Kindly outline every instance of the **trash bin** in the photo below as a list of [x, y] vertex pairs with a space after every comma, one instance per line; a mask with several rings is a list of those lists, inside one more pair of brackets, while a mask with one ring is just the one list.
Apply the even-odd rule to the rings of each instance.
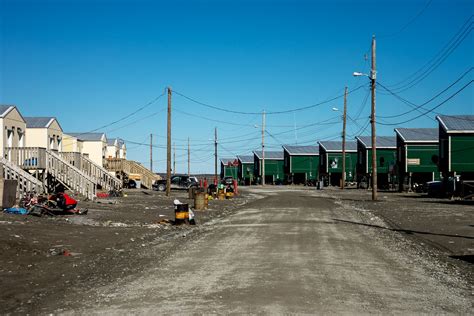
[[205, 198], [206, 194], [201, 192], [196, 192], [194, 196], [194, 209], [198, 210], [202, 210], [206, 208]]
[[317, 190], [322, 190], [324, 185], [324, 182], [322, 181], [317, 181]]
[[189, 223], [189, 208], [188, 204], [184, 203], [180, 204], [175, 204], [175, 223], [176, 225], [180, 225], [185, 223]]

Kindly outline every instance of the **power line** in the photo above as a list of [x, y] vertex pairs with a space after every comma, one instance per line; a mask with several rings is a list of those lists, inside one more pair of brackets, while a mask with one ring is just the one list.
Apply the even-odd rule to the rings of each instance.
[[[233, 107], [225, 107], [208, 104], [187, 96], [179, 92], [174, 91], [175, 94], [179, 95], [188, 100], [205, 107], [224, 112], [237, 114], [248, 115], [253, 115], [262, 114], [259, 112], [248, 112], [232, 110], [229, 109]], [[309, 109], [328, 103], [343, 97], [345, 95], [343, 94], [330, 99], [314, 104], [310, 105], [287, 110], [266, 112], [266, 114], [273, 115], [291, 113], [299, 111], [303, 111]], [[360, 89], [366, 85], [364, 84], [351, 91], [350, 93], [354, 92]]]
[[379, 122], [378, 124], [382, 125], [391, 126], [404, 124], [412, 121], [417, 119], [422, 116], [426, 115], [428, 113], [433, 112], [433, 111], [453, 98], [467, 87], [474, 82], [474, 80], [472, 80], [466, 84], [461, 88], [445, 100], [439, 104], [423, 113], [417, 116], [407, 120], [401, 122], [393, 123], [383, 123]]
[[398, 92], [401, 92], [409, 89], [421, 82], [443, 63], [457, 48], [461, 43], [465, 40], [472, 30], [473, 23], [471, 20], [473, 16], [472, 14], [465, 22], [459, 30], [443, 48], [429, 61], [415, 72], [410, 75], [403, 80], [397, 83], [388, 86], [390, 87]]
[[[396, 98], [413, 108], [414, 110], [423, 109], [425, 109], [422, 107], [431, 102], [455, 85], [460, 81], [469, 73], [474, 69], [474, 67], [471, 67], [452, 83], [450, 85], [434, 96], [420, 105], [416, 105], [415, 103], [411, 102], [395, 93], [379, 82], [377, 84], [381, 87], [387, 91]], [[380, 115], [377, 117], [382, 118], [393, 118], [402, 116], [410, 113], [412, 112], [411, 110], [396, 115], [382, 116]], [[439, 113], [434, 112], [438, 115]]]
[[389, 35], [381, 36], [379, 36], [379, 40], [381, 38], [391, 38], [401, 33], [417, 20], [427, 9], [431, 4], [433, 0], [429, 0], [421, 10], [411, 19], [397, 31]]
[[105, 128], [120, 122], [132, 116], [158, 101], [160, 98], [164, 96], [166, 92], [164, 91], [163, 93], [139, 108], [127, 115], [117, 120], [97, 128], [92, 130], [91, 131], [78, 134], [75, 136], [79, 136], [98, 131]]

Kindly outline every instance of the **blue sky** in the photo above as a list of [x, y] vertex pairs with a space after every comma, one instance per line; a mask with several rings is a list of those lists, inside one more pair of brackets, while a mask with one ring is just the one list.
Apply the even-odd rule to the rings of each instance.
[[[369, 134], [370, 127], [364, 131], [370, 111], [370, 99], [363, 105], [368, 92], [368, 78], [351, 76], [354, 71], [368, 72], [370, 63], [370, 44], [373, 33], [377, 39], [377, 81], [418, 106], [448, 86], [474, 65], [474, 41], [471, 32], [432, 73], [411, 88], [403, 90], [403, 83], [410, 83], [410, 76], [437, 56], [468, 20], [467, 30], [472, 29], [474, 6], [472, 1], [259, 1], [77, 1], [46, 1], [0, 0], [0, 104], [16, 104], [24, 116], [56, 116], [65, 131], [86, 132], [108, 124], [128, 115], [162, 94], [167, 86], [193, 99], [222, 108], [244, 112], [281, 111], [315, 104], [342, 94], [345, 86], [351, 90], [366, 85], [348, 96], [348, 113], [354, 121], [348, 120], [348, 135]], [[261, 146], [261, 115], [240, 115], [210, 109], [173, 94], [173, 141], [176, 145], [177, 172], [187, 172], [186, 139], [191, 139], [191, 169], [192, 173], [213, 172], [213, 146], [214, 128], [218, 127], [219, 157], [247, 154]], [[343, 100], [339, 99], [310, 109], [281, 115], [267, 115], [267, 150], [281, 150], [281, 144], [314, 144], [321, 139], [341, 139], [341, 112], [332, 111], [333, 106], [342, 110]], [[148, 143], [150, 133], [154, 133], [154, 171], [165, 171], [166, 96], [126, 119], [102, 129], [110, 137], [121, 137], [128, 141], [129, 158], [149, 164], [149, 148], [131, 142]], [[378, 86], [377, 111], [381, 123], [393, 124], [409, 120], [419, 115], [416, 111], [394, 118], [382, 118], [410, 111], [410, 107]], [[471, 85], [435, 110], [447, 114], [474, 114], [474, 93]], [[392, 135], [395, 127], [435, 127], [434, 112], [406, 123], [392, 126], [378, 125], [378, 135]], [[472, 70], [454, 86], [424, 108], [429, 109], [444, 101], [472, 80]]]

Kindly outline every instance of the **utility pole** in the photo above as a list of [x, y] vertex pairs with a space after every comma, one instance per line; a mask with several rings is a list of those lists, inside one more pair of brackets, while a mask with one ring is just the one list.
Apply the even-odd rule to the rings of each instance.
[[262, 177], [262, 185], [265, 185], [265, 147], [264, 143], [265, 127], [265, 110], [263, 110], [262, 123], [262, 165], [261, 169]]
[[[217, 148], [217, 127], [215, 127], [215, 177], [216, 185], [218, 184], [217, 171], [217, 159], [218, 155]], [[217, 188], [216, 189], [217, 191]]]
[[371, 122], [372, 144], [372, 200], [375, 201], [377, 200], [377, 165], [376, 142], [376, 118], [375, 114], [376, 106], [376, 98], [375, 94], [376, 86], [376, 42], [375, 35], [373, 35], [372, 42], [372, 64], [370, 76], [371, 84]]
[[150, 134], [150, 170], [153, 174], [153, 150], [152, 152], [153, 146], [153, 134]]
[[346, 128], [347, 98], [347, 94], [349, 88], [345, 87], [344, 100], [343, 122], [342, 141], [342, 174], [341, 189], [344, 189], [345, 185], [346, 173]]
[[173, 144], [173, 175], [177, 174], [176, 173], [176, 150], [175, 141]]
[[190, 176], [190, 141], [188, 136], [188, 176]]
[[171, 103], [172, 91], [170, 87], [168, 87], [168, 100], [167, 121], [167, 170], [166, 191], [166, 196], [170, 196], [171, 176]]

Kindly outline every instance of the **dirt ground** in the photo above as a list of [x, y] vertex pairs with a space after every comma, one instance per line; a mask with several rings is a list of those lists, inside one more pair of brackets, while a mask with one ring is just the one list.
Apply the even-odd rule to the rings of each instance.
[[47, 302], [60, 301], [65, 296], [75, 295], [77, 291], [84, 291], [97, 286], [104, 285], [131, 274], [153, 263], [155, 258], [136, 254], [146, 252], [150, 244], [158, 242], [163, 243], [170, 239], [182, 239], [198, 233], [203, 224], [224, 216], [255, 197], [248, 195], [224, 201], [210, 201], [208, 210], [195, 212], [196, 226], [157, 224], [163, 220], [174, 220], [173, 200], [176, 198], [192, 207], [193, 203], [188, 197], [188, 192], [173, 191], [171, 197], [166, 197], [164, 193], [146, 190], [126, 190], [125, 197], [105, 199], [99, 199], [94, 202], [79, 202], [78, 207], [88, 209], [88, 215], [74, 215], [51, 217], [35, 217], [0, 213], [0, 307], [0, 313], [43, 313]]
[[[157, 265], [182, 244], [206, 231], [206, 225], [212, 223], [217, 225], [244, 205], [261, 197], [244, 189], [241, 196], [232, 200], [211, 201], [208, 211], [196, 211], [197, 226], [175, 226], [158, 224], [161, 219], [174, 219], [173, 199], [177, 198], [188, 204], [187, 192], [173, 192], [172, 197], [165, 197], [163, 193], [141, 190], [127, 190], [127, 197], [99, 200], [95, 202], [83, 202], [78, 206], [90, 209], [86, 216], [62, 216], [53, 218], [0, 214], [0, 289], [0, 313], [48, 313], [52, 305], [56, 310], [63, 297], [70, 297], [64, 303], [63, 310], [68, 310], [67, 302], [73, 302], [73, 297], [96, 287], [105, 286], [135, 274], [148, 267]], [[356, 210], [381, 219], [388, 225], [379, 225], [377, 219], [372, 224], [347, 221], [340, 224], [363, 225], [370, 229], [396, 232], [397, 237], [407, 241], [425, 257], [434, 257], [446, 267], [465, 278], [472, 288], [474, 281], [472, 263], [474, 252], [474, 203], [433, 199], [417, 194], [407, 194], [379, 192], [379, 202], [370, 202], [370, 191], [350, 189], [342, 191], [335, 187], [318, 191], [319, 196], [334, 200], [347, 210]], [[304, 190], [314, 190], [313, 188], [295, 187]]]
[[[474, 201], [469, 201], [428, 198], [425, 194], [389, 192], [378, 192], [378, 201], [374, 203], [371, 199], [371, 191], [352, 189], [342, 191], [336, 188], [325, 190], [327, 196], [338, 199], [351, 208], [368, 210], [376, 216], [382, 218], [392, 231], [399, 232], [406, 238], [422, 246], [426, 245], [428, 249], [436, 250], [440, 254], [450, 263], [463, 267], [468, 271], [472, 272], [472, 264], [474, 260]], [[387, 229], [376, 225], [367, 226], [373, 228]]]

